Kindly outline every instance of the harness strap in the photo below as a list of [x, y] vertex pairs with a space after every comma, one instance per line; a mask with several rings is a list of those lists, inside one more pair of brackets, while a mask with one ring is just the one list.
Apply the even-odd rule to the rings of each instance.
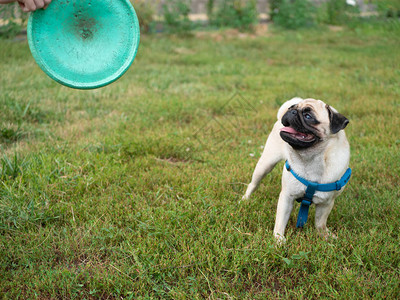
[[297, 220], [296, 228], [303, 228], [307, 220], [309, 211], [309, 208], [312, 203], [312, 201], [309, 201], [304, 199], [304, 200], [301, 201], [301, 203]]
[[307, 220], [308, 216], [309, 208], [312, 203], [312, 199], [316, 191], [328, 192], [330, 191], [339, 190], [347, 184], [351, 176], [351, 172], [352, 172], [350, 168], [347, 169], [345, 173], [338, 181], [331, 183], [324, 184], [320, 184], [316, 182], [309, 181], [300, 176], [295, 172], [293, 170], [289, 164], [286, 160], [285, 166], [287, 171], [291, 172], [294, 177], [306, 186], [305, 195], [301, 198], [297, 199], [296, 201], [301, 203], [296, 226], [298, 228], [303, 228]]

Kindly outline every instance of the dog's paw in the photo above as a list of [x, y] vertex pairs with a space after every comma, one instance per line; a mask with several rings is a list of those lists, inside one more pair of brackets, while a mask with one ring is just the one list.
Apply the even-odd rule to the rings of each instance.
[[330, 231], [328, 230], [325, 234], [325, 239], [336, 239], [334, 240], [338, 239], [337, 235], [336, 235]]
[[325, 230], [320, 230], [318, 231], [320, 236], [324, 238], [326, 240], [337, 239], [337, 236], [333, 233], [327, 228], [323, 229]]
[[277, 245], [278, 246], [282, 246], [286, 243], [286, 239], [283, 235], [276, 233], [274, 233], [275, 241]]
[[243, 197], [238, 201], [239, 204], [248, 200], [249, 198], [249, 196], [245, 195], [241, 196]]

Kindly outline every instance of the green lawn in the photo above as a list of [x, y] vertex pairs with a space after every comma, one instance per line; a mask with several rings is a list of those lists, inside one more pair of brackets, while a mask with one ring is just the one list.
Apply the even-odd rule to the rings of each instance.
[[[340, 31], [318, 30], [287, 32], [272, 30], [265, 36], [233, 36], [230, 32], [200, 34], [196, 39], [161, 36], [143, 36], [136, 61], [125, 76], [112, 85], [94, 91], [78, 91], [64, 87], [52, 81], [35, 64], [26, 42], [0, 41], [0, 296], [6, 299], [125, 298], [201, 299], [330, 298], [353, 299], [394, 299], [400, 297], [400, 250], [399, 241], [400, 219], [400, 30], [397, 24]], [[250, 179], [280, 104], [294, 96], [322, 99], [351, 119], [346, 131], [351, 145], [353, 177], [345, 191], [337, 200], [327, 224], [339, 239], [324, 241], [314, 231], [313, 210], [304, 231], [295, 228], [297, 205], [288, 224], [287, 244], [276, 248], [272, 235], [282, 164], [266, 177], [252, 199], [244, 203], [238, 203]]]

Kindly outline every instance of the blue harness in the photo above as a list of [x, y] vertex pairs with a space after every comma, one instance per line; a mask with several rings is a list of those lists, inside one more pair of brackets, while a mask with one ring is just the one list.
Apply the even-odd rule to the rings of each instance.
[[316, 182], [309, 181], [303, 178], [293, 171], [287, 160], [285, 166], [287, 171], [291, 172], [294, 177], [299, 181], [306, 186], [305, 195], [301, 198], [295, 200], [301, 204], [296, 225], [297, 228], [303, 228], [307, 220], [308, 216], [309, 208], [312, 203], [312, 199], [316, 191], [328, 192], [336, 190], [338, 191], [347, 184], [351, 176], [351, 172], [352, 172], [350, 168], [348, 168], [344, 175], [336, 182], [324, 184], [320, 184]]

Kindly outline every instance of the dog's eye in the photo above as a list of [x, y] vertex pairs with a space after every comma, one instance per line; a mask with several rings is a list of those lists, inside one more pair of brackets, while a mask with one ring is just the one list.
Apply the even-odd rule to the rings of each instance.
[[309, 120], [313, 119], [312, 115], [308, 113], [306, 113], [305, 115], [304, 113], [304, 118], [308, 120]]

